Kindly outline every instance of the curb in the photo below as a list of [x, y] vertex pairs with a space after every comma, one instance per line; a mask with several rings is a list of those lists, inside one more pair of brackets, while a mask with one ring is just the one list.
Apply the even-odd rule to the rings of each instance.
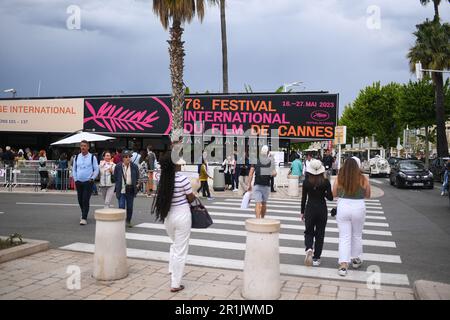
[[414, 283], [413, 289], [414, 291], [414, 295], [417, 300], [450, 300], [450, 284], [436, 282], [421, 280], [419, 280]]
[[[28, 239], [24, 239], [22, 240], [27, 243], [18, 246], [6, 249], [0, 250], [0, 264], [9, 261], [24, 257], [30, 255], [43, 251], [49, 250], [49, 242], [47, 241]], [[0, 237], [4, 238], [4, 236], [0, 236]]]

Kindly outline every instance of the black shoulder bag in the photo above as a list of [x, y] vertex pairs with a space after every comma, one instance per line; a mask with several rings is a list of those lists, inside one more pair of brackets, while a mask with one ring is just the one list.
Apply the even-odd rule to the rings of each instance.
[[213, 224], [213, 221], [207, 210], [197, 197], [191, 204], [190, 211], [191, 209], [192, 223], [192, 228], [196, 228], [201, 229], [207, 228]]

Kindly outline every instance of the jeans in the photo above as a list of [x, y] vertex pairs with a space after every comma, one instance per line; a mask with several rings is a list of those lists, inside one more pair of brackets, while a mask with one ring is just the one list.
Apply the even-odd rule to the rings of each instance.
[[366, 211], [364, 199], [357, 199], [359, 200], [340, 198], [337, 205], [337, 213], [336, 217], [339, 233], [339, 263], [350, 263], [351, 259], [358, 258], [362, 259], [363, 252], [362, 235]]
[[446, 170], [444, 174], [444, 180], [441, 188], [441, 192], [444, 192], [448, 190], [448, 171]]
[[126, 217], [126, 220], [127, 222], [131, 222], [133, 211], [134, 195], [130, 194], [125, 194], [121, 193], [119, 199], [118, 198], [119, 204], [119, 208], [121, 209], [125, 209], [126, 206], [127, 219]]
[[82, 219], [87, 219], [89, 211], [90, 198], [92, 194], [93, 186], [92, 187], [93, 182], [88, 181], [84, 182], [77, 181], [76, 184], [77, 195], [78, 197], [78, 201], [81, 211], [82, 215]]

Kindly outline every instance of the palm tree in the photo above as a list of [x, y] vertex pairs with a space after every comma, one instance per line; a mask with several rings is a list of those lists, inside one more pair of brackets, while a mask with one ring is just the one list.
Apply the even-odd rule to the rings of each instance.
[[220, 5], [221, 27], [222, 49], [222, 66], [223, 88], [223, 93], [227, 93], [229, 92], [228, 87], [228, 65], [227, 44], [226, 22], [225, 15], [225, 0], [220, 0]]
[[[172, 141], [178, 141], [182, 133], [182, 114], [184, 102], [183, 76], [184, 66], [184, 41], [182, 41], [182, 35], [184, 30], [180, 25], [191, 22], [196, 14], [202, 22], [205, 11], [205, 0], [153, 0], [153, 12], [158, 15], [163, 26], [166, 31], [169, 27], [170, 20], [172, 23], [169, 30], [170, 34], [169, 46], [170, 64], [170, 69], [172, 89], [172, 96], [171, 96], [173, 120], [172, 133]], [[215, 4], [216, 0], [208, 0], [208, 3]]]
[[[441, 0], [420, 0], [421, 4], [425, 6], [430, 2], [432, 1], [434, 5], [434, 9], [435, 13], [434, 20], [439, 21], [439, 6], [441, 2]], [[448, 0], [449, 2], [450, 4], [450, 0]]]
[[[416, 26], [417, 30], [414, 34], [416, 38], [415, 46], [411, 47], [407, 56], [409, 60], [411, 72], [415, 72], [415, 63], [420, 61], [424, 69], [441, 70], [450, 69], [450, 24], [446, 23], [441, 25], [438, 19], [431, 21], [427, 19], [425, 22]], [[444, 103], [444, 84], [442, 72], [432, 72], [432, 78], [434, 85], [436, 100], [435, 108], [436, 116], [437, 146], [438, 157], [448, 156], [448, 148], [445, 123], [446, 119]]]

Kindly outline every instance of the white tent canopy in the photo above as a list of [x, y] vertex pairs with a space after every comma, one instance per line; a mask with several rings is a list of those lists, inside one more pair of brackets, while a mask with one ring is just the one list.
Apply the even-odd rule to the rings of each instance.
[[100, 141], [104, 141], [113, 139], [117, 139], [113, 137], [112, 137], [95, 134], [87, 132], [79, 132], [69, 137], [63, 139], [59, 141], [50, 144], [52, 145], [56, 145], [71, 144], [79, 143], [84, 140], [85, 140], [89, 142]]

